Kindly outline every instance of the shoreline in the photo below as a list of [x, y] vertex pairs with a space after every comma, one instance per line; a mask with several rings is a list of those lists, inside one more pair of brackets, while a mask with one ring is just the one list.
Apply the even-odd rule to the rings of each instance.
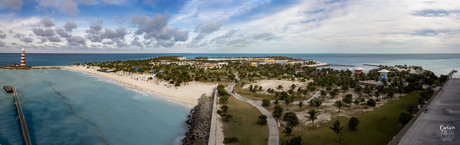
[[[171, 86], [165, 81], [157, 81], [154, 77], [154, 75], [150, 74], [122, 73], [124, 72], [110, 73], [100, 72], [95, 68], [88, 68], [81, 66], [65, 66], [60, 69], [71, 71], [90, 74], [106, 79], [117, 82], [126, 87], [137, 90], [153, 94], [155, 98], [156, 97], [162, 99], [192, 108], [198, 104], [198, 99], [203, 94], [210, 96], [217, 84], [204, 83], [198, 82], [193, 81], [184, 86], [183, 84], [178, 87]], [[155, 79], [148, 80], [149, 76]]]

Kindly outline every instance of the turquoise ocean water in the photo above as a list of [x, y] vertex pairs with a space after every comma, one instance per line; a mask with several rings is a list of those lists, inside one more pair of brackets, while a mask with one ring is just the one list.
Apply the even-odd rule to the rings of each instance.
[[[181, 137], [187, 129], [184, 122], [190, 108], [173, 103], [154, 95], [130, 89], [113, 82], [91, 75], [63, 70], [0, 70], [0, 85], [12, 85], [17, 86], [33, 144], [39, 145], [62, 144], [108, 144], [119, 145], [159, 145], [178, 144]], [[285, 56], [306, 59], [312, 59], [331, 64], [342, 64], [360, 66], [368, 70], [375, 67], [362, 66], [366, 63], [392, 65], [416, 65], [431, 70], [437, 74], [447, 74], [451, 69], [460, 69], [460, 54], [300, 54], [206, 54], [184, 53], [162, 54], [28, 54], [26, 56], [27, 65], [34, 66], [45, 66], [68, 65], [85, 62], [124, 60], [135, 59], [142, 59], [160, 56], [184, 56], [190, 59], [198, 56], [217, 57]], [[18, 120], [13, 97], [0, 90], [0, 144], [4, 145], [13, 144], [24, 144]], [[19, 62], [21, 54], [0, 53], [0, 66]], [[346, 69], [349, 67], [332, 67], [338, 69]]]
[[[42, 145], [48, 145], [52, 144], [61, 145], [73, 144], [80, 145], [84, 144], [145, 145], [159, 144], [157, 145], [177, 144], [187, 128], [184, 122], [189, 111], [189, 107], [176, 104], [160, 98], [155, 98], [150, 94], [128, 89], [113, 82], [106, 81], [96, 76], [63, 70], [0, 70], [0, 85], [13, 85], [17, 87], [27, 124], [33, 144]], [[13, 144], [23, 144], [22, 136], [12, 95], [1, 91], [0, 96], [0, 144], [4, 145]]]

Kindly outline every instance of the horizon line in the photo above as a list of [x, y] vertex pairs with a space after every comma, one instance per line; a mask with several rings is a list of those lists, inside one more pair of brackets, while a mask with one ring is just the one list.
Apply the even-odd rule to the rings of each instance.
[[[458, 53], [326, 53], [299, 53], [297, 52], [281, 53], [272, 52], [268, 53], [254, 53], [250, 52], [232, 53], [224, 53], [226, 52], [220, 53], [211, 52], [207, 53], [199, 53], [189, 52], [185, 53], [177, 52], [172, 52], [156, 53], [152, 53], [148, 52], [144, 53], [140, 53], [122, 52], [80, 52], [76, 53], [74, 52], [60, 53], [48, 52], [44, 53], [40, 52], [33, 52], [29, 53], [25, 52], [28, 54], [460, 54], [460, 52]], [[16, 53], [10, 52], [0, 52], [0, 54], [21, 54], [21, 52]]]

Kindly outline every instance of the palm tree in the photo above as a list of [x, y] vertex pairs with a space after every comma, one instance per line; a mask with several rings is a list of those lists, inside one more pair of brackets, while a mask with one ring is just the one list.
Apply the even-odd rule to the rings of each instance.
[[287, 137], [285, 136], [289, 137], [289, 140], [292, 135], [293, 128], [292, 127], [288, 125], [288, 126], [285, 127], [283, 131], [283, 133], [287, 134], [284, 136]]
[[337, 137], [337, 141], [339, 141], [339, 133], [342, 131], [343, 127], [344, 126], [340, 126], [340, 123], [337, 119], [331, 128], [330, 126], [330, 129], [334, 131], [336, 133]]
[[298, 95], [299, 94], [302, 94], [303, 90], [300, 86], [297, 90]]
[[329, 93], [332, 99], [333, 98], [338, 94], [338, 92], [334, 90]]
[[334, 105], [334, 106], [338, 107], [339, 110], [338, 111], [339, 113], [342, 106], [343, 108], [344, 104], [341, 100], [339, 100], [335, 102]]
[[400, 96], [402, 95], [402, 93], [404, 90], [403, 86], [405, 86], [401, 83], [403, 82], [399, 82], [397, 85], [398, 90], [397, 88], [397, 90]]
[[302, 90], [302, 94], [304, 95], [305, 98], [307, 96], [308, 92], [307, 88], [306, 88]]
[[394, 96], [394, 90], [390, 89], [388, 93], [387, 94], [388, 97], [393, 98]]
[[322, 97], [326, 96], [327, 95], [326, 92], [327, 91], [321, 90], [320, 93]]
[[362, 86], [361, 88], [358, 84], [354, 89], [354, 91], [360, 95], [361, 95], [362, 91]]
[[322, 102], [319, 98], [315, 98], [311, 100], [310, 100], [309, 104], [310, 102], [310, 106], [315, 106], [317, 110], [320, 106], [321, 106]]
[[312, 99], [308, 102], [309, 106], [311, 106], [311, 107], [315, 106], [315, 104], [314, 99]]
[[283, 87], [282, 85], [278, 85], [276, 89], [280, 91], [281, 89], [282, 91]]
[[309, 116], [306, 117], [309, 118], [312, 122], [314, 126], [314, 121], [316, 120], [320, 113], [321, 112], [314, 109], [308, 111]]
[[292, 84], [290, 88], [292, 90], [294, 90], [297, 86], [294, 84]]
[[252, 89], [251, 92], [253, 96], [257, 91], [258, 89], [258, 86], [256, 84]]
[[294, 98], [294, 96], [292, 95], [290, 95], [286, 97], [285, 98], [284, 100], [286, 105], [288, 105], [293, 102]]
[[363, 91], [365, 93], [369, 96], [371, 96], [372, 90], [374, 88], [371, 88], [367, 86], [366, 85]]

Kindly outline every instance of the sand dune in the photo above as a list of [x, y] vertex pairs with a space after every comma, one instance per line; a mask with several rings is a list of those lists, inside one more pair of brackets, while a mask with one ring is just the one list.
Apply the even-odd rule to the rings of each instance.
[[[189, 106], [195, 106], [197, 103], [197, 99], [203, 94], [210, 96], [217, 84], [206, 83], [196, 82], [189, 82], [186, 86], [183, 85], [177, 88], [165, 81], [158, 81], [155, 79], [153, 74], [138, 74], [118, 72], [116, 73], [111, 73], [99, 72], [96, 67], [92, 68], [88, 68], [81, 66], [67, 66], [62, 69], [74, 71], [87, 73], [92, 74], [99, 76], [119, 82], [128, 87], [152, 93], [156, 95], [162, 96], [174, 102]], [[147, 79], [150, 77], [154, 78], [151, 80]]]

